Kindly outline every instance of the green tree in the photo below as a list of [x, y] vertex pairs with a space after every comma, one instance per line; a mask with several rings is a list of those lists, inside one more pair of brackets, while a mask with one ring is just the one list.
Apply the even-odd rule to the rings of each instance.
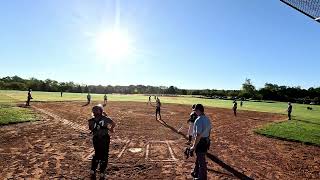
[[246, 79], [244, 83], [242, 85], [242, 89], [239, 95], [240, 96], [246, 98], [253, 98], [256, 94], [256, 89], [254, 85], [252, 84], [251, 79]]
[[165, 93], [168, 94], [177, 94], [177, 88], [173, 86], [170, 86], [169, 88], [165, 90]]

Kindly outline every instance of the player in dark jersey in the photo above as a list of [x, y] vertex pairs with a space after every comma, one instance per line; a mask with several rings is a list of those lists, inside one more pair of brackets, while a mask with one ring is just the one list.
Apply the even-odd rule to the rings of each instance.
[[104, 107], [107, 103], [107, 99], [108, 101], [106, 93], [104, 96]]
[[31, 91], [32, 93], [32, 89], [29, 88], [27, 96], [26, 106], [30, 106], [30, 102], [32, 98], [33, 100], [32, 96]]
[[187, 144], [190, 145], [192, 140], [193, 134], [194, 123], [195, 121], [198, 117], [197, 113], [196, 115], [194, 108], [195, 110], [195, 105], [196, 104], [192, 105], [192, 113], [191, 111], [190, 117], [187, 122], [189, 124], [188, 135], [188, 140]]
[[105, 179], [105, 171], [107, 167], [109, 152], [110, 139], [109, 132], [114, 132], [115, 123], [107, 116], [103, 109], [103, 106], [99, 104], [100, 105], [97, 105], [92, 108], [93, 118], [89, 120], [88, 119], [89, 127], [89, 128], [93, 135], [93, 143], [95, 154], [93, 155], [90, 174], [91, 174], [91, 179], [96, 179], [96, 170], [99, 163], [100, 163], [100, 180]]
[[90, 104], [91, 102], [91, 97], [90, 93], [88, 93], [87, 98], [87, 104]]
[[237, 116], [237, 101], [235, 99], [233, 103], [233, 109], [232, 107], [234, 114], [234, 116]]
[[156, 103], [156, 120], [158, 120], [158, 113], [161, 121], [161, 103], [159, 98], [157, 96]]
[[288, 110], [287, 108], [288, 116], [288, 120], [291, 120], [292, 107], [291, 102], [288, 102]]

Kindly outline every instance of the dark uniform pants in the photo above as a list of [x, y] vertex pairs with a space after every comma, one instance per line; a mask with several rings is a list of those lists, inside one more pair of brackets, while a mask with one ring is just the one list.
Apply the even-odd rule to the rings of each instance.
[[161, 120], [161, 112], [160, 107], [157, 107], [156, 110], [156, 119], [159, 113], [159, 115]]
[[26, 105], [29, 106], [30, 104], [30, 102], [31, 98], [29, 96], [27, 99]]
[[288, 111], [288, 119], [291, 120], [291, 111]]
[[196, 153], [196, 158], [195, 167], [193, 173], [201, 180], [207, 180], [207, 166], [206, 159], [205, 157], [208, 150], [210, 146], [210, 139], [208, 138], [201, 138], [197, 146], [195, 151]]
[[237, 116], [237, 108], [233, 108], [234, 114], [234, 116]]
[[100, 173], [104, 173], [107, 167], [109, 153], [110, 137], [109, 135], [105, 135], [107, 136], [99, 137], [93, 137], [93, 142], [95, 153], [95, 154], [92, 159], [92, 161], [91, 170], [96, 171], [99, 161], [100, 163]]

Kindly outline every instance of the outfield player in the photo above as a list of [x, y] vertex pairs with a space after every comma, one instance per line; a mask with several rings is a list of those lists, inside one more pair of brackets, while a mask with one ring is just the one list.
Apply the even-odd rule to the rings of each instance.
[[104, 98], [104, 105], [108, 104], [107, 103], [107, 95], [105, 93]]
[[288, 120], [291, 120], [292, 107], [291, 102], [288, 102], [288, 110], [287, 108], [288, 116]]
[[91, 97], [90, 93], [88, 93], [87, 98], [87, 104], [90, 104], [91, 102]]
[[244, 106], [243, 105], [243, 100], [241, 99], [240, 103], [240, 107]]
[[91, 179], [96, 179], [96, 170], [98, 166], [99, 163], [100, 165], [100, 180], [105, 179], [105, 171], [107, 167], [109, 153], [109, 149], [110, 141], [109, 131], [113, 133], [114, 131], [115, 124], [106, 114], [103, 109], [103, 106], [101, 104], [94, 106], [92, 109], [93, 118], [88, 121], [90, 131], [93, 133], [93, 144], [95, 153], [93, 156], [91, 164], [91, 172], [90, 170]]
[[188, 140], [187, 144], [189, 144], [190, 146], [192, 139], [193, 135], [193, 131], [194, 123], [198, 116], [195, 112], [195, 105], [196, 107], [195, 103], [193, 106], [192, 104], [192, 111], [190, 115], [190, 117], [187, 122], [188, 122], [189, 126], [188, 133], [189, 137], [188, 135]]
[[32, 98], [33, 100], [31, 92], [33, 90], [29, 88], [27, 96], [26, 106], [30, 106], [30, 102]]
[[212, 128], [210, 119], [204, 114], [204, 108], [202, 104], [196, 104], [195, 108], [195, 112], [198, 116], [199, 117], [195, 120], [193, 133], [194, 135], [194, 141], [193, 145], [190, 149], [196, 153], [196, 160], [194, 169], [191, 175], [196, 179], [206, 180], [207, 178], [207, 171], [206, 154], [210, 146], [210, 136], [211, 128]]
[[161, 121], [161, 103], [159, 98], [157, 96], [156, 103], [156, 120], [158, 120], [158, 113]]
[[234, 114], [234, 116], [237, 116], [237, 101], [235, 99], [233, 103], [233, 109], [232, 107]]

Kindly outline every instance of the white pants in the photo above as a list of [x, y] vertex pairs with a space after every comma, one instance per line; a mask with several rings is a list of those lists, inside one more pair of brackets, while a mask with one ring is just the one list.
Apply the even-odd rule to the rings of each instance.
[[194, 124], [195, 123], [189, 122], [189, 126], [188, 133], [189, 136], [193, 136], [193, 132]]

